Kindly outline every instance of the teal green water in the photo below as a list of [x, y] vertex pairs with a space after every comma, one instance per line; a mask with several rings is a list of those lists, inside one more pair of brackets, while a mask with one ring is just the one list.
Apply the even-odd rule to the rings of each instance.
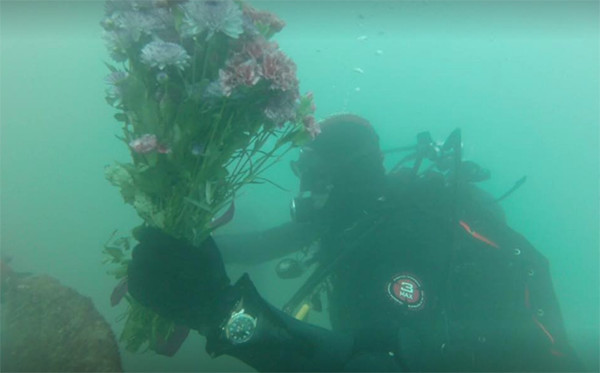
[[[465, 156], [492, 170], [492, 178], [481, 186], [499, 196], [524, 174], [528, 183], [503, 203], [511, 225], [526, 236], [550, 261], [556, 289], [571, 342], [592, 371], [598, 371], [599, 289], [599, 69], [598, 3], [590, 1], [507, 2], [493, 1], [351, 2], [268, 2], [253, 2], [258, 7], [276, 12], [288, 25], [276, 39], [283, 50], [297, 62], [302, 91], [314, 91], [318, 118], [345, 111], [365, 116], [377, 127], [384, 149], [413, 143], [417, 132], [428, 130], [440, 141], [456, 127], [462, 127]], [[123, 204], [117, 189], [104, 180], [102, 167], [116, 160], [127, 161], [128, 152], [114, 136], [120, 129], [104, 99], [107, 54], [104, 48], [99, 23], [104, 11], [102, 2], [0, 2], [1, 20], [0, 132], [1, 150], [1, 249], [17, 270], [51, 274], [91, 299], [118, 332], [123, 324], [115, 321], [125, 308], [110, 308], [108, 297], [115, 283], [101, 264], [101, 245], [115, 228], [126, 231], [139, 222], [131, 207]], [[268, 227], [288, 219], [288, 203], [296, 187], [285, 161], [266, 175], [292, 190], [286, 193], [267, 186], [247, 188], [238, 203], [238, 214], [227, 230], [248, 230]], [[123, 353], [126, 370], [247, 370], [243, 364], [224, 358], [212, 360], [203, 353], [203, 338], [193, 335], [174, 359]], [[273, 288], [273, 267], [271, 263], [251, 268], [229, 268], [233, 279], [244, 269], [251, 273], [263, 295], [278, 305], [286, 300], [294, 284]]]

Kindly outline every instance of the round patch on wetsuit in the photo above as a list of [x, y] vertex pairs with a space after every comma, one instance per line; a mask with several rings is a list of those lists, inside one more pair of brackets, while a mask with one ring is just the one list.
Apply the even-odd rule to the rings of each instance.
[[388, 285], [388, 293], [393, 300], [411, 310], [419, 310], [424, 306], [425, 294], [420, 281], [413, 275], [404, 273], [394, 277]]

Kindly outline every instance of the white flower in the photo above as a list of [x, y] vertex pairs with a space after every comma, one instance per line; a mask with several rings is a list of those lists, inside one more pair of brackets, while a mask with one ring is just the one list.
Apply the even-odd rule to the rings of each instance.
[[191, 36], [199, 34], [206, 30], [207, 34], [206, 39], [210, 39], [215, 32], [220, 32], [236, 40], [243, 31], [243, 13], [237, 4], [232, 0], [204, 1], [193, 0], [181, 5], [185, 15], [182, 27], [182, 32], [184, 36]]
[[190, 57], [184, 48], [178, 44], [160, 41], [153, 41], [144, 46], [141, 52], [141, 62], [152, 67], [157, 67], [162, 70], [167, 66], [174, 66], [183, 71], [189, 64]]
[[153, 35], [172, 26], [174, 22], [172, 15], [164, 9], [153, 9], [147, 12], [135, 11], [128, 11], [117, 13], [111, 17], [111, 20], [118, 30], [126, 30], [134, 41], [138, 41], [143, 34], [149, 35]]

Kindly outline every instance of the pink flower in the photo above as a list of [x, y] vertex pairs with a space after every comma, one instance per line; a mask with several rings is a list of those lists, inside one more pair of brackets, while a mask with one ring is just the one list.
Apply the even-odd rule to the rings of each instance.
[[249, 60], [245, 62], [238, 65], [234, 68], [234, 72], [240, 83], [247, 86], [252, 86], [256, 84], [260, 79], [259, 72], [259, 68], [255, 60]]
[[308, 115], [303, 118], [303, 123], [305, 128], [312, 138], [314, 139], [321, 131], [319, 124], [316, 121], [313, 115]]
[[316, 111], [316, 107], [314, 101], [314, 95], [312, 91], [310, 91], [305, 94], [305, 96], [306, 100], [310, 101], [310, 104], [309, 109], [311, 113], [314, 113]]
[[234, 89], [240, 85], [253, 86], [260, 80], [260, 68], [254, 59], [250, 59], [240, 63], [229, 62], [227, 68], [219, 70], [219, 81], [222, 91], [225, 96], [229, 96]]
[[157, 139], [155, 135], [151, 134], [145, 134], [140, 137], [131, 141], [129, 144], [133, 151], [140, 154], [144, 154], [149, 153], [157, 149], [158, 145]]
[[248, 16], [255, 24], [261, 24], [267, 26], [272, 33], [278, 32], [282, 30], [285, 25], [285, 22], [272, 13], [265, 11], [256, 10], [256, 9], [247, 4], [244, 4], [243, 9], [244, 15]]
[[269, 88], [275, 90], [295, 92], [296, 96], [299, 84], [296, 75], [296, 64], [282, 52], [277, 49], [278, 45], [274, 42], [268, 42], [264, 37], [259, 36], [246, 43], [241, 50], [232, 54], [226, 64], [226, 68], [219, 70], [219, 84], [224, 95], [229, 96], [239, 85], [249, 86], [253, 86], [259, 82], [261, 77], [270, 82]]
[[264, 113], [267, 118], [278, 127], [282, 127], [286, 122], [294, 120], [296, 116], [296, 96], [294, 92], [284, 92], [269, 99], [267, 106], [264, 110]]
[[296, 64], [282, 52], [277, 50], [264, 55], [262, 63], [262, 76], [272, 82], [271, 89], [278, 89], [283, 91], [296, 90], [298, 86], [298, 81], [296, 77]]
[[218, 82], [221, 88], [222, 92], [224, 96], [230, 96], [233, 90], [237, 87], [237, 83], [234, 76], [233, 72], [228, 69], [219, 69], [219, 77]]
[[245, 58], [249, 57], [258, 61], [262, 59], [264, 55], [272, 52], [278, 49], [278, 44], [275, 42], [268, 42], [265, 38], [259, 37], [254, 39], [250, 42], [244, 45], [241, 55]]
[[171, 148], [167, 146], [162, 144], [158, 144], [156, 148], [157, 152], [161, 154], [168, 154], [172, 152]]

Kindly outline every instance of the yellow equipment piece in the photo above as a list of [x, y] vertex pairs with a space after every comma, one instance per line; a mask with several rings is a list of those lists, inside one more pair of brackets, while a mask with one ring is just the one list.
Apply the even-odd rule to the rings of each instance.
[[299, 320], [303, 321], [306, 318], [311, 307], [310, 306], [308, 303], [304, 303], [297, 312], [294, 317]]

